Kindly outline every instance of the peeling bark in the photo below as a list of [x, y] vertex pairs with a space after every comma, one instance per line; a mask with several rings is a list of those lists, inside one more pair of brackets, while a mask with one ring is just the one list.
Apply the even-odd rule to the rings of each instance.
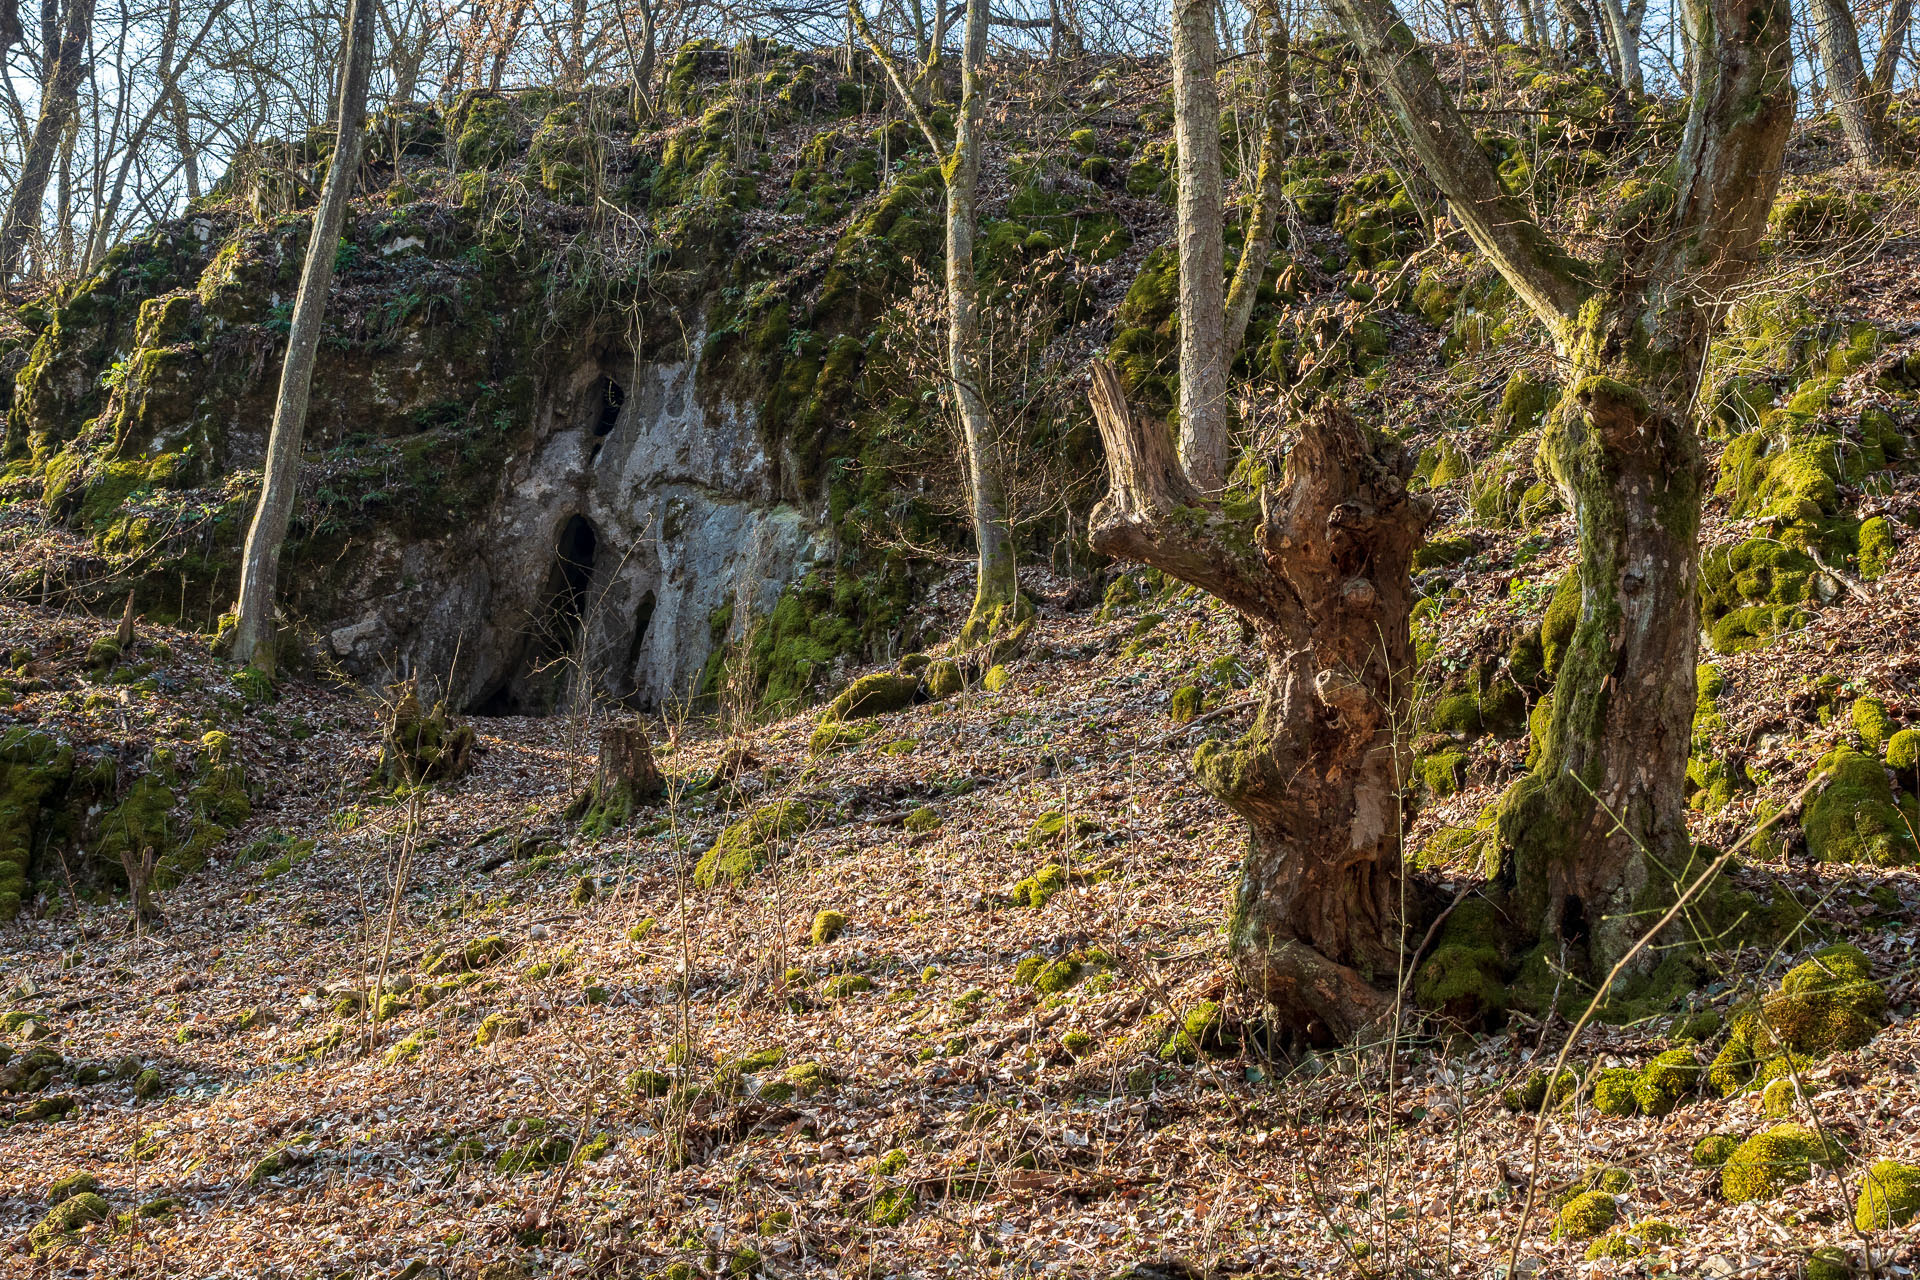
[[1234, 967], [1285, 1026], [1315, 1041], [1346, 1040], [1390, 1013], [1400, 950], [1400, 795], [1409, 757], [1411, 557], [1429, 517], [1429, 505], [1406, 492], [1413, 461], [1402, 447], [1361, 427], [1341, 405], [1325, 403], [1305, 417], [1278, 481], [1261, 494], [1260, 514], [1204, 499], [1176, 463], [1164, 425], [1132, 414], [1112, 367], [1095, 362], [1091, 401], [1109, 461], [1112, 491], [1091, 516], [1093, 546], [1106, 554], [1150, 564], [1231, 604], [1254, 626], [1266, 658], [1260, 710], [1252, 731], [1231, 746], [1210, 742], [1196, 753], [1193, 768], [1205, 787], [1248, 823], [1248, 845], [1228, 927]]

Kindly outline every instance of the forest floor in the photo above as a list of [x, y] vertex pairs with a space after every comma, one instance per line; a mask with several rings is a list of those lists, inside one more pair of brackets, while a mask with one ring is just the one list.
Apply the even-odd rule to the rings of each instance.
[[[1890, 991], [1890, 1025], [1869, 1045], [1811, 1068], [1807, 1106], [1862, 1157], [1759, 1203], [1727, 1204], [1689, 1153], [1703, 1135], [1764, 1129], [1759, 1094], [1694, 1099], [1664, 1118], [1600, 1116], [1586, 1101], [1536, 1120], [1503, 1107], [1502, 1094], [1558, 1052], [1569, 1026], [1515, 1014], [1500, 1031], [1447, 1041], [1410, 1011], [1398, 1040], [1340, 1052], [1270, 1052], [1229, 980], [1221, 923], [1238, 856], [1238, 824], [1197, 788], [1185, 765], [1193, 742], [1245, 723], [1244, 673], [1221, 686], [1221, 712], [1183, 727], [1168, 717], [1170, 694], [1225, 658], [1253, 661], [1229, 615], [1200, 596], [1161, 597], [1106, 619], [1064, 611], [1065, 583], [1033, 578], [1044, 616], [1008, 684], [879, 717], [866, 740], [816, 758], [807, 749], [818, 711], [724, 736], [707, 725], [652, 726], [678, 802], [613, 835], [589, 840], [561, 815], [591, 770], [593, 726], [569, 718], [476, 720], [482, 752], [470, 775], [400, 802], [369, 789], [381, 710], [365, 691], [289, 680], [272, 702], [247, 703], [196, 636], [140, 625], [136, 650], [159, 676], [153, 697], [96, 696], [83, 658], [102, 621], [19, 604], [0, 605], [0, 648], [32, 647], [47, 685], [8, 713], [85, 739], [194, 738], [216, 723], [234, 736], [262, 798], [210, 867], [158, 897], [162, 919], [133, 934], [125, 901], [63, 902], [0, 930], [10, 1038], [56, 1047], [67, 1062], [159, 1072], [144, 1100], [128, 1078], [57, 1086], [76, 1103], [63, 1119], [0, 1128], [0, 1272], [22, 1276], [1109, 1275], [1162, 1258], [1142, 1275], [1500, 1275], [1514, 1246], [1523, 1275], [1786, 1276], [1820, 1246], [1871, 1247], [1883, 1274], [1907, 1274], [1917, 1257], [1912, 1230], [1855, 1234], [1851, 1209], [1868, 1161], [1920, 1161], [1920, 1038], [1912, 1021], [1920, 884], [1912, 871], [1817, 867], [1791, 854], [1741, 872], [1764, 895], [1797, 894], [1824, 934], [1865, 948]], [[1806, 630], [1729, 666], [1730, 711], [1793, 741], [1766, 794], [1791, 795], [1832, 726], [1796, 718], [1794, 690], [1826, 669], [1912, 695], [1917, 554], [1911, 549], [1871, 598], [1840, 597]], [[1678, 1230], [1639, 1259], [1584, 1261], [1585, 1243], [1551, 1239], [1555, 1200], [1601, 1165], [1624, 1169], [1623, 1220], [1661, 1219]], [[694, 890], [689, 872], [726, 822], [778, 798], [805, 805], [806, 828], [739, 889]], [[67, 1249], [28, 1252], [52, 1183], [82, 1171], [123, 1219], [82, 1230]], [[1586, 1029], [1570, 1055], [1580, 1065], [1638, 1064], [1668, 1046], [1668, 1019]], [[1814, 943], [1804, 934], [1771, 954], [1733, 953], [1702, 998], [1722, 1008], [1776, 978]], [[1510, 558], [1491, 554], [1456, 572], [1491, 610], [1512, 598]], [[1162, 1051], [1171, 1031], [1208, 999], [1226, 1014], [1199, 1054]], [[1047, 994], [1015, 978], [1028, 957], [1079, 961], [1078, 981]], [[1492, 758], [1448, 809], [1476, 810], [1513, 766]], [[1015, 887], [1050, 862], [1073, 872], [1037, 909]], [[355, 1002], [384, 967], [393, 996], [372, 1022]], [[730, 785], [696, 789], [743, 740], [750, 751]], [[837, 939], [810, 940], [818, 912], [846, 915]], [[1525, 570], [1550, 585], [1566, 557], [1550, 550]], [[1719, 823], [1737, 831], [1751, 796]]]

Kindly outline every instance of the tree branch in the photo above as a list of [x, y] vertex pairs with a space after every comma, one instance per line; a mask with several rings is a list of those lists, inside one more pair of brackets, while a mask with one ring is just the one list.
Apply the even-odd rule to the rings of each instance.
[[1689, 277], [1710, 295], [1745, 273], [1752, 261], [1778, 188], [1784, 144], [1795, 114], [1791, 43], [1792, 19], [1789, 0], [1700, 0], [1693, 10], [1697, 19], [1695, 88], [1676, 169], [1678, 192], [1674, 208], [1667, 275]]
[[935, 132], [930, 122], [909, 90], [895, 62], [879, 42], [857, 0], [849, 0], [847, 11], [851, 22], [872, 54], [880, 64], [888, 80], [905, 109], [926, 138], [943, 172], [948, 167], [949, 153]]
[[1198, 494], [1179, 467], [1169, 429], [1134, 413], [1126, 403], [1123, 385], [1110, 363], [1095, 360], [1089, 398], [1108, 461], [1112, 491], [1092, 512], [1090, 538], [1095, 549], [1106, 555], [1150, 565], [1209, 592], [1250, 617], [1271, 620], [1284, 616], [1295, 606], [1275, 592], [1279, 585], [1265, 567], [1250, 520], [1236, 520]]
[[1354, 42], [1363, 64], [1385, 94], [1396, 119], [1421, 163], [1448, 199], [1451, 212], [1523, 300], [1558, 335], [1577, 310], [1587, 290], [1584, 267], [1549, 237], [1505, 191], [1493, 166], [1465, 124], [1453, 100], [1391, 0], [1329, 0], [1342, 29]]

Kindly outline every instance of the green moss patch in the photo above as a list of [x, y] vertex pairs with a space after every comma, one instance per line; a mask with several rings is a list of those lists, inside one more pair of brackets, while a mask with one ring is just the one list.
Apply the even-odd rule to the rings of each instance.
[[1823, 1140], [1816, 1132], [1804, 1126], [1790, 1123], [1778, 1125], [1743, 1142], [1729, 1155], [1721, 1169], [1721, 1190], [1725, 1198], [1734, 1203], [1775, 1198], [1784, 1188], [1809, 1180], [1814, 1162], [1834, 1167], [1846, 1160], [1844, 1150]]
[[798, 801], [788, 800], [762, 806], [726, 828], [694, 868], [694, 880], [697, 887], [707, 890], [721, 883], [742, 884], [764, 865], [775, 842], [792, 838], [805, 828], [809, 816], [805, 805]]

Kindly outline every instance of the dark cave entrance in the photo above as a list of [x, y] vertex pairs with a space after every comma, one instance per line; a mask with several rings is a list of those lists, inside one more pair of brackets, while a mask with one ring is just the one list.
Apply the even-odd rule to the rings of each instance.
[[618, 423], [619, 416], [626, 400], [626, 393], [623, 387], [611, 378], [603, 376], [599, 381], [599, 404], [593, 434], [596, 439], [604, 438], [612, 433]]
[[640, 681], [635, 669], [645, 649], [651, 623], [656, 607], [656, 594], [649, 589], [642, 597], [635, 611], [633, 635], [628, 647], [625, 662], [614, 678], [628, 689], [624, 699], [629, 705], [637, 703]]
[[545, 715], [556, 709], [573, 673], [594, 571], [598, 537], [589, 521], [575, 513], [562, 524], [556, 537], [555, 554], [539, 608], [504, 679], [473, 707], [476, 715]]

